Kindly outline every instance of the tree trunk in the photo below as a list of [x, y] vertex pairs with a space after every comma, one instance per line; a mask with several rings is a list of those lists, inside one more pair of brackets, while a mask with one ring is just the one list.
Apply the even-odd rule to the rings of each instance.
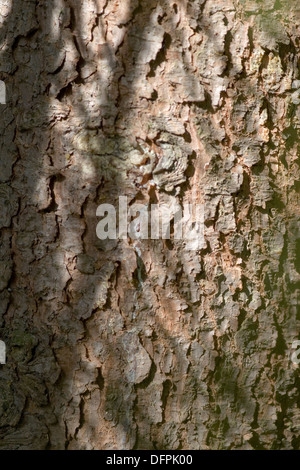
[[[299, 293], [300, 255], [298, 130], [300, 126], [300, 69], [299, 65], [300, 9], [298, 0], [173, 0], [68, 0], [1, 0], [0, 79], [5, 82], [7, 105], [1, 104], [0, 228], [0, 339], [5, 343], [7, 360], [0, 368], [0, 449], [298, 449], [300, 444], [299, 367], [291, 358], [293, 342], [299, 338]], [[204, 240], [192, 250], [185, 239], [175, 239], [171, 226], [171, 239], [135, 240], [131, 237], [101, 240], [96, 235], [96, 207], [107, 202], [117, 208], [120, 196], [127, 197], [130, 204], [181, 206], [190, 202], [204, 208]]]

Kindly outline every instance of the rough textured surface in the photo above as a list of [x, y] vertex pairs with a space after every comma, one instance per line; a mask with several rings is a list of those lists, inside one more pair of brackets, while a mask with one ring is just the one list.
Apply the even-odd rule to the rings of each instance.
[[[7, 86], [7, 106], [1, 104], [0, 179], [0, 337], [7, 345], [7, 365], [0, 365], [0, 449], [298, 449], [300, 445], [299, 368], [290, 360], [292, 342], [299, 337], [300, 226], [299, 221], [299, 183], [300, 73], [299, 69], [300, 9], [298, 0], [192, 0], [109, 0], [2, 0], [0, 15], [0, 78]], [[130, 202], [180, 204], [191, 201], [205, 204], [205, 242], [196, 253], [188, 250], [182, 240], [165, 241], [99, 240], [96, 236], [96, 208], [101, 202], [116, 204], [119, 196], [127, 196]]]

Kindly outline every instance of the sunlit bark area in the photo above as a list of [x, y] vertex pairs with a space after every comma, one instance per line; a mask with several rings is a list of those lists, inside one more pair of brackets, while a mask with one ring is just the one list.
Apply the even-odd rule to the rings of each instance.
[[[7, 361], [0, 366], [0, 449], [300, 449], [299, 366], [291, 360], [293, 342], [299, 339], [300, 221], [299, 217], [300, 39], [300, 5], [298, 0], [0, 0], [0, 78], [6, 85], [6, 104], [0, 104], [0, 229], [0, 339], [5, 342]], [[204, 208], [203, 243], [192, 249], [171, 231], [170, 239], [142, 240], [123, 238], [100, 240], [96, 234], [98, 205], [106, 203], [117, 207], [120, 195], [131, 204], [179, 206], [192, 202]]]

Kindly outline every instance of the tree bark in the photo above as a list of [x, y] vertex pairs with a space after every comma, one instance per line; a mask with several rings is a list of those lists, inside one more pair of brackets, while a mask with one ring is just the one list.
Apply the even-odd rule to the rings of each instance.
[[[0, 217], [0, 339], [6, 343], [7, 363], [0, 366], [0, 449], [300, 449], [299, 368], [291, 359], [293, 341], [299, 339], [299, 181], [300, 73], [299, 66], [300, 8], [297, 0], [194, 0], [121, 0], [51, 0], [1, 0], [0, 78], [6, 84], [7, 104], [1, 106]], [[187, 249], [185, 240], [98, 239], [96, 209], [103, 202], [118, 206], [118, 198], [125, 195], [131, 204], [164, 204], [170, 207], [191, 202], [204, 206], [204, 243], [195, 251]]]

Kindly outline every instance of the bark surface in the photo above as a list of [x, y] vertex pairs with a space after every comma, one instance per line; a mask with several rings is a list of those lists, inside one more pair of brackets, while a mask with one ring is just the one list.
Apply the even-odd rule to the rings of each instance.
[[[7, 105], [1, 104], [0, 215], [0, 339], [6, 343], [7, 364], [0, 365], [0, 449], [298, 449], [300, 445], [299, 367], [291, 361], [292, 343], [299, 338], [299, 294], [300, 264], [299, 185], [300, 71], [299, 64], [300, 8], [298, 0], [233, 1], [229, 0], [67, 0], [0, 0], [0, 79], [6, 83]], [[118, 206], [118, 196], [127, 196], [131, 205], [158, 203], [171, 207], [191, 201], [204, 205], [204, 243], [195, 251], [188, 249], [184, 240], [99, 240], [96, 235], [96, 207], [105, 202]]]

